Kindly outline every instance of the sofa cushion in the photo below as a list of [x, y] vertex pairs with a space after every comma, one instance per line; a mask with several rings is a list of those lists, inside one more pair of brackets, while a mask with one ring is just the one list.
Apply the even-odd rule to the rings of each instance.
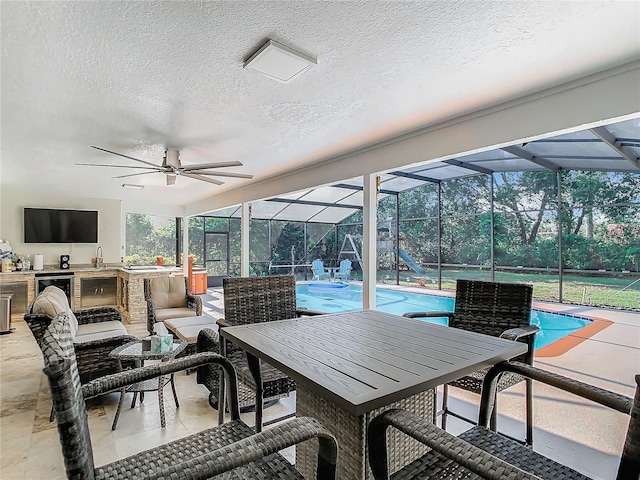
[[196, 311], [189, 308], [186, 307], [182, 308], [175, 308], [157, 309], [155, 312], [157, 322], [163, 322], [168, 319], [184, 317], [192, 317], [196, 316]]
[[163, 276], [150, 279], [150, 294], [155, 303], [156, 309], [175, 308], [186, 307], [187, 304], [185, 278], [181, 277]]
[[79, 325], [77, 332], [73, 341], [77, 344], [85, 343], [91, 341], [100, 340], [127, 335], [129, 334], [123, 324], [119, 321], [104, 321]]
[[37, 296], [34, 302], [32, 312], [35, 314], [44, 314], [52, 318], [59, 314], [66, 314], [69, 320], [71, 336], [75, 337], [78, 327], [78, 321], [70, 307], [66, 295], [60, 288], [53, 286], [48, 286]]

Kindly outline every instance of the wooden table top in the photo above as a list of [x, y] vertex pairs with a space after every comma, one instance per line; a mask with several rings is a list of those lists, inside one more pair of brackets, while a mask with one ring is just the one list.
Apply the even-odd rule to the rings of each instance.
[[453, 380], [472, 372], [495, 364], [526, 352], [526, 344], [371, 310], [308, 317], [222, 328], [221, 334], [250, 353], [278, 368], [302, 385], [354, 415], [359, 415]]

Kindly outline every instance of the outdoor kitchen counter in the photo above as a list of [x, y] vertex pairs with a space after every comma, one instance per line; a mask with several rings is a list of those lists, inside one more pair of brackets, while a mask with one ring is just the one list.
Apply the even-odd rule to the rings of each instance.
[[17, 289], [24, 292], [23, 301], [18, 305], [12, 307], [12, 320], [19, 320], [22, 316], [27, 305], [36, 297], [36, 277], [46, 276], [69, 275], [74, 276], [73, 299], [73, 305], [76, 310], [80, 310], [83, 303], [82, 283], [83, 279], [98, 281], [103, 278], [106, 282], [112, 282], [115, 277], [117, 283], [115, 301], [110, 303], [119, 309], [125, 322], [130, 323], [145, 323], [147, 314], [143, 285], [143, 278], [147, 278], [174, 274], [182, 272], [181, 267], [162, 267], [150, 266], [146, 268], [135, 267], [131, 269], [117, 265], [97, 268], [89, 264], [73, 266], [69, 269], [63, 269], [52, 267], [36, 271], [32, 270], [26, 271], [0, 272], [0, 282], [1, 290], [10, 289]]

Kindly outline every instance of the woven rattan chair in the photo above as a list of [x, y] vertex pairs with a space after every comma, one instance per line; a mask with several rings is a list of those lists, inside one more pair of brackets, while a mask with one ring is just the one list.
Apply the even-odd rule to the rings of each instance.
[[[532, 285], [463, 280], [459, 279], [456, 284], [456, 294], [454, 312], [411, 312], [403, 315], [411, 318], [448, 317], [450, 327], [471, 331], [488, 335], [517, 340], [528, 344], [528, 353], [514, 359], [533, 366], [535, 334], [539, 331], [539, 327], [530, 325], [530, 319], [532, 300]], [[448, 406], [448, 388], [452, 386], [480, 394], [484, 376], [487, 370], [485, 369], [463, 377], [453, 382], [444, 385], [442, 411], [442, 427], [446, 430], [446, 416], [451, 415], [474, 424], [477, 422], [450, 410]], [[526, 379], [526, 433], [525, 444], [533, 445], [533, 421], [532, 382]], [[506, 373], [501, 377], [498, 387], [499, 392], [524, 380], [522, 376]], [[492, 429], [496, 430], [496, 415], [491, 420]]]
[[160, 276], [162, 277], [147, 278], [143, 278], [144, 294], [147, 305], [147, 329], [149, 333], [153, 333], [153, 327], [155, 323], [163, 321], [168, 318], [177, 318], [202, 315], [202, 301], [200, 296], [190, 294], [189, 279], [184, 277]]
[[[565, 480], [589, 478], [514, 441], [488, 429], [490, 413], [493, 408], [497, 384], [502, 373], [515, 373], [577, 395], [631, 416], [617, 476], [617, 480], [638, 480], [640, 473], [640, 375], [635, 375], [636, 386], [635, 400], [518, 362], [503, 362], [490, 370], [486, 375], [482, 394], [479, 425], [456, 437], [439, 428], [429, 421], [403, 410], [388, 410], [370, 422], [368, 434], [370, 464], [375, 480], [389, 480], [389, 475], [387, 463], [386, 440], [388, 426], [392, 427], [430, 447], [431, 451], [403, 468], [391, 477], [396, 480], [484, 478], [489, 479], [532, 479]], [[585, 432], [592, 429], [590, 425], [585, 425]]]
[[[217, 321], [219, 328], [293, 318], [303, 315], [316, 315], [321, 313], [296, 307], [295, 277], [287, 275], [282, 276], [248, 277], [233, 277], [223, 279], [224, 309], [225, 317]], [[258, 364], [250, 365], [246, 352], [231, 342], [221, 339], [219, 351], [232, 362], [236, 370], [240, 384], [249, 387], [248, 396], [241, 395], [240, 403], [241, 407], [254, 407], [256, 403], [256, 377], [250, 369]], [[295, 382], [283, 373], [265, 362], [260, 362], [260, 373], [262, 388], [263, 405], [272, 403], [276, 400], [288, 396], [295, 388]], [[204, 384], [213, 395], [218, 395], [219, 383], [219, 369], [208, 366], [198, 370], [198, 381]], [[204, 340], [199, 343], [198, 351], [204, 351], [215, 346], [215, 339]], [[262, 408], [256, 408], [256, 417], [262, 417]], [[281, 417], [271, 422], [279, 421]]]
[[[67, 317], [62, 314], [54, 318], [44, 335], [43, 351], [45, 363], [45, 372], [49, 379], [67, 475], [69, 479], [88, 480], [98, 479], [179, 478], [202, 479], [303, 479], [297, 470], [277, 451], [316, 437], [319, 443], [317, 479], [334, 479], [337, 453], [337, 445], [332, 435], [315, 420], [307, 417], [295, 419], [258, 434], [240, 420], [236, 391], [236, 377], [233, 367], [225, 358], [213, 353], [202, 353], [152, 366], [137, 368], [95, 380], [81, 387]], [[231, 421], [221, 426], [209, 429], [96, 468], [94, 462], [85, 399], [116, 390], [133, 383], [171, 374], [178, 371], [196, 367], [205, 363], [214, 363], [220, 366], [228, 377]]]
[[[135, 336], [128, 335], [122, 323], [121, 313], [114, 307], [97, 307], [72, 312], [76, 319], [80, 333], [86, 328], [89, 332], [87, 336], [79, 335], [75, 339], [74, 346], [80, 378], [82, 384], [104, 375], [117, 372], [117, 362], [108, 355], [114, 349], [129, 342], [137, 340]], [[40, 294], [28, 305], [24, 318], [38, 345], [42, 350], [44, 333], [55, 315], [63, 311], [70, 311], [63, 291], [58, 292], [62, 297], [60, 305], [47, 312], [37, 308], [38, 304], [44, 294], [55, 291], [57, 287], [49, 287]], [[121, 328], [107, 327], [102, 334], [95, 335], [102, 325], [116, 325]], [[83, 341], [80, 337], [87, 338]]]

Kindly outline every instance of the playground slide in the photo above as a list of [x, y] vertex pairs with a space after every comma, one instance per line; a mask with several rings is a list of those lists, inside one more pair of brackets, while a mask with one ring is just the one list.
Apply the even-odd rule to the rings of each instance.
[[402, 259], [407, 265], [410, 268], [417, 273], [422, 275], [426, 273], [424, 269], [418, 265], [410, 255], [409, 253], [402, 249], [399, 249], [399, 254]]

